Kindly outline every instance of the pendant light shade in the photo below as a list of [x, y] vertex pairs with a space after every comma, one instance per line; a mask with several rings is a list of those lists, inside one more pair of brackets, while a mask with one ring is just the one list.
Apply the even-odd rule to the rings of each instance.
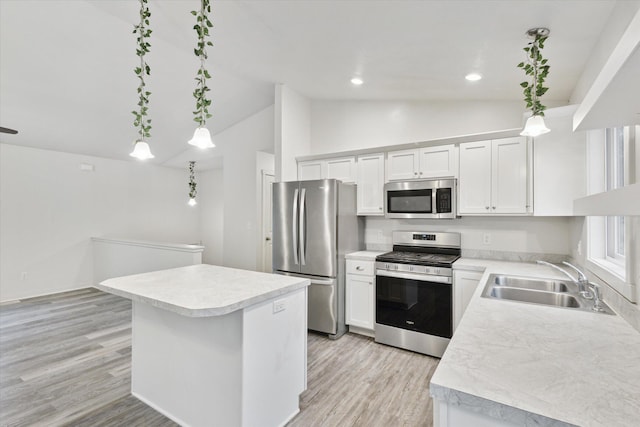
[[134, 157], [140, 160], [150, 159], [155, 157], [151, 152], [149, 146], [146, 142], [142, 141], [136, 141], [135, 143], [134, 150], [130, 154], [130, 156]]
[[216, 147], [213, 143], [211, 138], [210, 133], [207, 128], [203, 127], [198, 127], [195, 131], [192, 139], [188, 141], [188, 144], [193, 145], [197, 147], [203, 149]]
[[530, 137], [534, 137], [550, 132], [550, 130], [545, 125], [543, 117], [539, 115], [535, 115], [528, 118], [524, 128], [520, 135]]
[[190, 206], [194, 206], [198, 203], [197, 202], [195, 198], [191, 198], [190, 200], [189, 198], [188, 205]]

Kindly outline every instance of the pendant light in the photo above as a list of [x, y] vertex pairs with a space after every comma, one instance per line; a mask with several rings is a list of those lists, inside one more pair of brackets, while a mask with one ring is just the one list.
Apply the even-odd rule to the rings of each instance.
[[207, 58], [206, 46], [212, 46], [211, 42], [206, 39], [209, 37], [209, 29], [213, 26], [207, 15], [211, 12], [210, 0], [201, 0], [201, 7], [199, 11], [191, 11], [192, 15], [196, 16], [196, 23], [194, 27], [198, 37], [198, 41], [194, 53], [200, 60], [200, 66], [195, 79], [197, 83], [196, 88], [193, 93], [196, 100], [196, 109], [193, 113], [194, 119], [199, 125], [196, 129], [192, 138], [187, 143], [203, 149], [215, 147], [212, 141], [209, 130], [205, 127], [207, 119], [211, 117], [208, 108], [211, 104], [211, 100], [207, 98], [207, 93], [210, 89], [206, 85], [207, 80], [211, 77], [209, 73], [205, 68], [205, 61]]
[[131, 111], [135, 115], [134, 125], [138, 130], [139, 137], [134, 143], [134, 149], [129, 155], [143, 161], [154, 157], [145, 138], [150, 138], [151, 120], [147, 117], [150, 92], [146, 90], [145, 77], [150, 75], [150, 67], [145, 61], [145, 54], [149, 52], [150, 45], [148, 41], [152, 30], [148, 29], [150, 13], [147, 4], [147, 0], [140, 0], [140, 23], [134, 27], [133, 33], [137, 35], [137, 44], [136, 53], [140, 60], [140, 65], [133, 70], [139, 80], [139, 85], [137, 91], [139, 97], [138, 106], [138, 110]]
[[527, 108], [531, 108], [532, 116], [527, 119], [525, 126], [520, 135], [531, 137], [535, 137], [549, 132], [551, 130], [546, 127], [543, 117], [546, 107], [540, 103], [539, 98], [547, 92], [548, 88], [544, 86], [544, 81], [548, 75], [549, 69], [549, 65], [547, 65], [547, 59], [543, 59], [541, 51], [544, 47], [544, 42], [548, 38], [550, 31], [546, 28], [533, 28], [527, 31], [527, 36], [534, 39], [523, 49], [527, 54], [527, 61], [519, 63], [518, 67], [523, 69], [527, 76], [531, 76], [531, 81], [526, 81], [521, 83]]
[[197, 204], [196, 199], [197, 190], [196, 189], [197, 184], [195, 180], [195, 161], [189, 161], [189, 200], [188, 202], [189, 206], [194, 206]]

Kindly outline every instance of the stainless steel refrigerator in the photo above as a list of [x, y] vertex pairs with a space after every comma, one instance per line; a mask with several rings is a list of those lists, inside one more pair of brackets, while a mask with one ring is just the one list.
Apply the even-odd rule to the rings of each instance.
[[346, 332], [345, 317], [345, 253], [360, 250], [363, 245], [363, 232], [362, 219], [356, 215], [356, 187], [334, 179], [284, 182], [273, 183], [273, 271], [278, 274], [296, 275], [308, 278], [312, 281], [308, 291], [308, 329], [326, 333], [332, 338], [338, 338]]

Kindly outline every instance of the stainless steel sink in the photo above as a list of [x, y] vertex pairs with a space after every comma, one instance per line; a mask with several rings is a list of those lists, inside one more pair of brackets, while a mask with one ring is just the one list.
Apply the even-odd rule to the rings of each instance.
[[566, 293], [550, 292], [524, 289], [520, 288], [498, 287], [492, 287], [490, 296], [499, 299], [505, 299], [524, 302], [562, 307], [580, 308], [580, 302], [573, 296]]
[[[550, 306], [588, 311], [593, 311], [593, 302], [580, 296], [577, 287], [572, 283], [559, 280], [492, 274], [489, 278], [481, 296], [487, 298]], [[606, 304], [602, 303], [604, 307], [602, 313], [615, 314]]]
[[548, 279], [535, 279], [513, 276], [495, 275], [494, 284], [500, 286], [538, 290], [552, 292], [567, 292], [576, 290], [575, 286], [566, 282]]

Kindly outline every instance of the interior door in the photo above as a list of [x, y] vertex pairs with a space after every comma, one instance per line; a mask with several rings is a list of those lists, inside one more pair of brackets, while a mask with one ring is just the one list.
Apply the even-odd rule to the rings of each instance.
[[338, 273], [337, 262], [337, 244], [336, 240], [337, 220], [337, 201], [338, 181], [329, 179], [300, 182], [300, 257], [300, 273], [326, 277], [336, 277]]
[[298, 254], [298, 214], [300, 206], [299, 203], [299, 182], [279, 182], [273, 184], [273, 204], [272, 208], [273, 216], [273, 271], [300, 272], [300, 262]]
[[272, 240], [273, 236], [272, 215], [273, 210], [272, 207], [272, 186], [274, 181], [274, 177], [273, 173], [263, 171], [262, 178], [262, 232], [261, 236], [262, 244], [262, 271], [267, 272], [272, 272], [272, 251], [273, 247]]

